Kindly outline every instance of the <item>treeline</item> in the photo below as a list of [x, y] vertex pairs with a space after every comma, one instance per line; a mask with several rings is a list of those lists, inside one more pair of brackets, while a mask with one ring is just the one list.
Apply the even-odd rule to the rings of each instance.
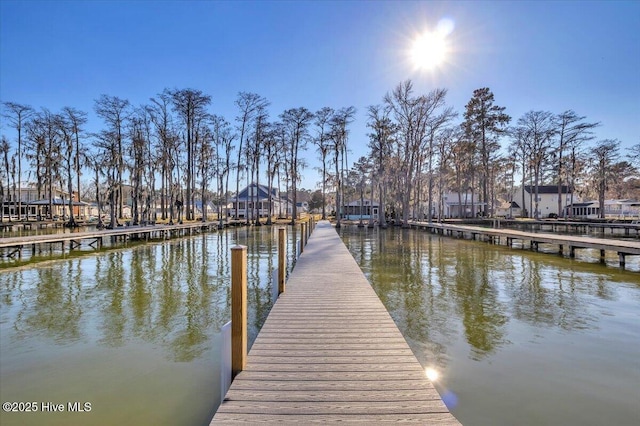
[[[488, 216], [494, 213], [496, 199], [510, 199], [515, 185], [558, 185], [559, 192], [564, 185], [584, 197], [599, 198], [603, 204], [606, 193], [618, 198], [638, 189], [639, 143], [628, 152], [628, 161], [620, 160], [620, 141], [605, 139], [590, 146], [597, 124], [570, 110], [556, 114], [544, 111], [530, 111], [513, 123], [505, 108], [497, 105], [489, 88], [475, 90], [461, 117], [446, 101], [447, 90], [438, 88], [426, 94], [416, 94], [411, 81], [403, 82], [384, 96], [381, 104], [367, 107], [368, 155], [349, 165], [349, 127], [355, 116], [355, 107], [336, 109], [326, 107], [314, 112], [302, 107], [285, 110], [272, 120], [267, 99], [255, 93], [239, 92], [236, 101], [237, 113], [232, 122], [212, 112], [212, 97], [196, 89], [165, 89], [146, 104], [134, 106], [126, 99], [102, 94], [94, 103], [94, 111], [102, 121], [102, 129], [95, 133], [86, 132], [87, 113], [68, 106], [56, 113], [12, 102], [3, 103], [3, 116], [16, 133], [16, 147], [12, 150], [5, 134], [0, 143], [0, 201], [20, 200], [21, 183], [27, 170], [27, 180], [35, 182], [38, 198], [52, 197], [54, 187], [80, 193], [82, 174], [90, 174], [93, 196], [100, 209], [108, 203], [112, 225], [123, 216], [123, 184], [132, 185], [132, 222], [153, 221], [157, 215], [170, 221], [195, 219], [196, 199], [204, 205], [213, 200], [219, 207], [228, 204], [230, 194], [238, 193], [243, 179], [293, 194], [293, 222], [297, 216], [296, 197], [302, 171], [307, 165], [303, 153], [312, 143], [320, 160], [323, 201], [330, 185], [338, 207], [357, 196], [374, 198], [405, 225], [410, 217], [443, 217], [444, 193], [471, 194], [471, 202], [482, 204]], [[75, 222], [69, 198], [70, 224]], [[326, 217], [326, 202], [322, 202], [322, 215]], [[253, 216], [258, 224], [258, 211]]]
[[[538, 217], [538, 188], [542, 185], [557, 185], [560, 196], [563, 186], [584, 198], [599, 199], [603, 214], [605, 195], [615, 198], [640, 196], [640, 143], [629, 149], [627, 160], [621, 159], [620, 141], [608, 139], [589, 144], [599, 123], [591, 121], [571, 110], [555, 114], [547, 111], [529, 111], [513, 123], [505, 108], [496, 104], [493, 93], [487, 87], [475, 90], [461, 117], [446, 101], [446, 89], [437, 89], [425, 94], [416, 94], [410, 80], [400, 84], [384, 97], [381, 104], [368, 107], [369, 144], [370, 154], [356, 161], [351, 174], [355, 189], [363, 197], [366, 192], [379, 200], [380, 205], [395, 213], [395, 219], [406, 224], [410, 217], [432, 219], [434, 215], [443, 218], [446, 192], [457, 194], [459, 206], [463, 204], [462, 196], [470, 195], [472, 212], [474, 203], [483, 206], [484, 215], [494, 215], [497, 200], [515, 201], [525, 205], [524, 200], [512, 200], [515, 186], [531, 185], [534, 192], [534, 217]], [[559, 195], [557, 214], [561, 215], [561, 199]]]
[[[4, 163], [0, 175], [0, 199], [3, 204], [9, 195], [20, 203], [24, 167], [28, 168], [28, 181], [35, 181], [38, 199], [48, 196], [51, 203], [56, 186], [71, 194], [81, 188], [80, 178], [86, 170], [91, 172], [95, 199], [100, 210], [108, 203], [112, 225], [123, 217], [123, 186], [127, 181], [132, 187], [132, 224], [155, 220], [156, 206], [160, 206], [160, 217], [170, 221], [195, 218], [196, 200], [200, 200], [204, 209], [209, 201], [215, 201], [219, 207], [228, 203], [230, 193], [238, 193], [242, 180], [279, 188], [286, 187], [286, 192], [292, 194], [293, 222], [297, 216], [297, 186], [301, 180], [301, 171], [307, 165], [301, 155], [311, 141], [316, 144], [323, 160], [323, 182], [327, 181], [327, 165], [330, 158], [346, 167], [348, 125], [352, 122], [355, 110], [352, 106], [336, 110], [324, 108], [314, 113], [303, 107], [288, 109], [279, 114], [276, 120], [270, 120], [268, 99], [254, 93], [240, 92], [235, 103], [238, 110], [234, 126], [222, 116], [211, 113], [212, 97], [196, 89], [164, 90], [146, 104], [134, 107], [127, 99], [102, 94], [94, 103], [94, 112], [103, 120], [103, 129], [96, 133], [86, 132], [87, 112], [68, 107], [57, 113], [12, 102], [5, 102], [3, 114], [17, 134], [17, 146], [12, 153], [7, 138], [3, 134], [0, 151]], [[76, 224], [69, 198], [70, 226]], [[312, 137], [310, 129], [314, 126], [321, 130], [317, 137]], [[258, 224], [258, 211], [253, 216]], [[235, 174], [235, 182], [229, 181]]]

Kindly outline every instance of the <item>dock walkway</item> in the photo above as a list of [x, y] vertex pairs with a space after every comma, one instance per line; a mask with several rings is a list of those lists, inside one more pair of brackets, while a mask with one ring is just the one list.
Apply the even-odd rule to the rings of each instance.
[[529, 241], [531, 249], [537, 251], [540, 243], [559, 246], [559, 254], [563, 254], [564, 247], [568, 248], [569, 258], [575, 257], [575, 250], [584, 248], [600, 250], [601, 261], [604, 262], [605, 250], [617, 253], [619, 257], [619, 265], [624, 268], [625, 264], [625, 257], [629, 255], [640, 255], [640, 242], [636, 241], [606, 238], [600, 238], [558, 234], [526, 232], [509, 229], [491, 228], [463, 225], [456, 225], [443, 223], [411, 222], [410, 225], [415, 228], [425, 229], [431, 232], [464, 238], [465, 233], [470, 235], [472, 240], [483, 237], [489, 242], [500, 244], [501, 237], [505, 239], [507, 246], [512, 246], [513, 240]]
[[63, 249], [68, 242], [70, 249], [79, 247], [82, 241], [88, 241], [91, 246], [97, 248], [101, 246], [103, 238], [109, 237], [114, 238], [126, 239], [134, 237], [140, 239], [163, 238], [167, 239], [172, 235], [189, 235], [193, 232], [205, 230], [212, 230], [217, 228], [218, 222], [196, 222], [181, 224], [118, 227], [114, 229], [107, 229], [77, 232], [70, 232], [51, 234], [10, 237], [0, 237], [0, 256], [12, 257], [20, 256], [24, 247], [32, 247], [32, 253], [35, 252], [35, 246], [61, 244]]
[[297, 425], [312, 423], [361, 423], [406, 422], [416, 424], [460, 425], [448, 410], [387, 311], [338, 235], [327, 221], [318, 224], [287, 282], [286, 292], [276, 302], [249, 353], [246, 369], [235, 378], [211, 424], [241, 423], [245, 424], [272, 423]]

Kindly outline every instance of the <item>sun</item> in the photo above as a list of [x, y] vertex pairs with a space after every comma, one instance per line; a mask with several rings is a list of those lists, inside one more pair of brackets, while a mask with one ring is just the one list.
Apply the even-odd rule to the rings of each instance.
[[442, 65], [446, 60], [448, 48], [445, 35], [439, 32], [426, 32], [416, 38], [413, 43], [410, 53], [412, 61], [415, 67], [419, 69], [432, 70]]
[[450, 60], [451, 48], [448, 38], [454, 30], [455, 24], [453, 19], [446, 17], [440, 19], [433, 31], [425, 31], [413, 37], [413, 39], [409, 53], [410, 58], [415, 68], [423, 70], [433, 70], [440, 67]]

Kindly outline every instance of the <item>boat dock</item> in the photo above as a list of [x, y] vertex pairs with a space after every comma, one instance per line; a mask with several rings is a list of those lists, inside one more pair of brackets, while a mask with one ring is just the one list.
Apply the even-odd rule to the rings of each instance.
[[106, 229], [81, 232], [73, 232], [43, 235], [36, 235], [0, 238], [0, 249], [4, 256], [11, 258], [20, 257], [25, 247], [31, 247], [31, 253], [35, 253], [37, 248], [44, 246], [60, 245], [63, 251], [66, 245], [71, 250], [80, 246], [83, 241], [87, 243], [92, 247], [97, 249], [101, 247], [104, 238], [108, 237], [121, 240], [134, 239], [140, 240], [165, 239], [182, 235], [190, 235], [195, 232], [200, 232], [204, 230], [213, 230], [217, 228], [219, 222], [195, 222], [183, 224], [139, 226], [126, 226], [113, 229]]
[[212, 425], [235, 423], [245, 424], [268, 423], [296, 425], [314, 423], [363, 423], [404, 422], [416, 424], [460, 425], [449, 411], [389, 314], [335, 230], [327, 221], [321, 221], [316, 227], [287, 282], [286, 290], [275, 303], [248, 355], [246, 368], [236, 376], [212, 421]]
[[626, 256], [631, 255], [640, 255], [640, 241], [635, 241], [618, 239], [589, 237], [543, 233], [524, 232], [515, 230], [464, 225], [459, 225], [440, 223], [412, 222], [411, 227], [425, 229], [433, 233], [461, 238], [468, 236], [472, 239], [484, 240], [491, 243], [499, 244], [504, 240], [506, 245], [511, 247], [515, 239], [523, 242], [523, 248], [525, 242], [529, 242], [529, 249], [537, 251], [540, 244], [550, 244], [559, 246], [559, 254], [564, 255], [565, 246], [570, 258], [575, 258], [575, 250], [587, 248], [600, 250], [600, 259], [604, 263], [605, 251], [617, 252], [620, 266], [624, 268]]

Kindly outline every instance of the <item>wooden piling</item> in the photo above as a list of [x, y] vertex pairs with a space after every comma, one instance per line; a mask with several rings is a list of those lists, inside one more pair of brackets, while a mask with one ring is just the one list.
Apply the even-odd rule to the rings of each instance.
[[246, 365], [247, 349], [247, 247], [239, 245], [231, 248], [231, 286], [232, 300], [231, 309], [232, 329], [231, 333], [232, 347], [232, 379], [244, 369]]
[[279, 228], [278, 233], [278, 294], [281, 294], [285, 292], [286, 261], [286, 252], [285, 248], [286, 238], [286, 228]]

